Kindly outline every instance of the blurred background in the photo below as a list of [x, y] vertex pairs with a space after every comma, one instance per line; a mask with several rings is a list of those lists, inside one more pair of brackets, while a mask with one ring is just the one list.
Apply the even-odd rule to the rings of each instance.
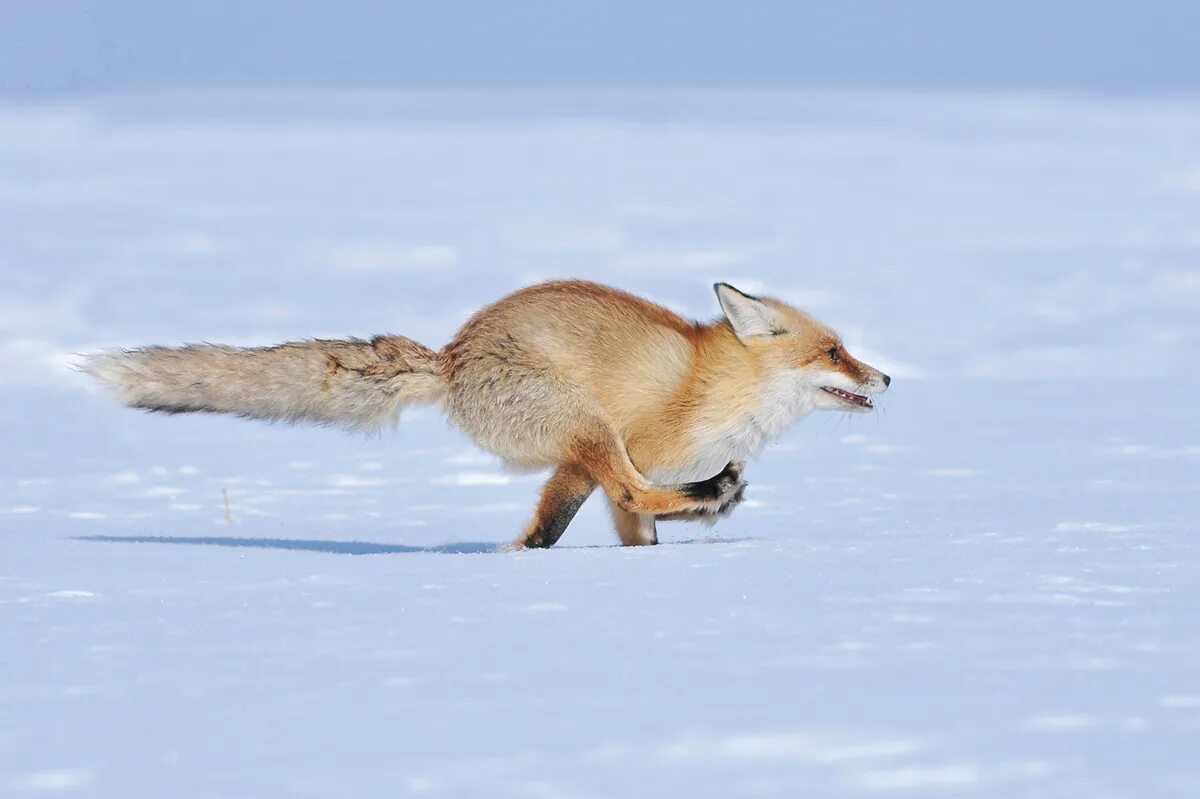
[[[1, 699], [21, 723], [0, 734], [0, 790], [78, 789], [142, 795], [267, 795], [395, 790], [460, 795], [635, 795], [647, 785], [699, 795], [960, 791], [999, 796], [1197, 796], [1200, 776], [1189, 763], [1200, 721], [1195, 480], [1200, 434], [1191, 406], [1200, 383], [1200, 5], [1189, 2], [475, 2], [0, 2], [0, 561], [6, 601], [23, 603]], [[750, 501], [718, 529], [664, 525], [662, 539], [713, 544], [616, 555], [602, 503], [590, 501], [558, 549], [542, 558], [444, 558], [438, 548], [480, 553], [515, 536], [531, 511], [540, 477], [511, 475], [425, 409], [376, 437], [204, 417], [164, 418], [117, 408], [69, 364], [101, 347], [209, 341], [245, 345], [394, 331], [437, 348], [479, 307], [531, 281], [592, 278], [644, 295], [694, 319], [715, 317], [714, 280], [791, 300], [841, 331], [851, 351], [896, 377], [877, 414], [809, 418], [750, 467]], [[520, 658], [541, 651], [553, 674], [536, 674]], [[521, 742], [564, 741], [561, 760]], [[651, 666], [613, 656], [634, 651], [654, 656]], [[162, 538], [212, 546], [148, 546]]]

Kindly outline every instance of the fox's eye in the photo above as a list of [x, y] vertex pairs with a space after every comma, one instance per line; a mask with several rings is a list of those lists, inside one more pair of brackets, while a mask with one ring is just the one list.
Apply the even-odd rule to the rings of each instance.
[[837, 347], [833, 347], [829, 349], [827, 354], [834, 363], [838, 363], [840, 360], [840, 358]]

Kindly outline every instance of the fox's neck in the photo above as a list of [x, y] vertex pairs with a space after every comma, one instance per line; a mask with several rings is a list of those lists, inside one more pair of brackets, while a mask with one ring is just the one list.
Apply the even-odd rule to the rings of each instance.
[[720, 391], [723, 383], [732, 381], [745, 386], [761, 378], [762, 366], [752, 352], [738, 339], [728, 321], [723, 319], [697, 327], [693, 374], [706, 389]]
[[736, 450], [733, 456], [744, 457], [755, 454], [766, 444], [780, 435], [810, 410], [802, 401], [802, 394], [793, 388], [788, 374], [776, 374], [761, 361], [753, 350], [738, 339], [726, 320], [699, 327], [693, 373], [695, 396], [699, 400], [693, 419], [693, 433], [700, 447], [706, 441], [723, 440]]
[[659, 482], [683, 482], [704, 479], [717, 474], [728, 462], [752, 456], [801, 416], [788, 401], [788, 396], [754, 352], [737, 339], [727, 321], [695, 326], [690, 337], [693, 347], [692, 362], [686, 378], [656, 423], [641, 437], [633, 438], [631, 454], [648, 468], [648, 476]]

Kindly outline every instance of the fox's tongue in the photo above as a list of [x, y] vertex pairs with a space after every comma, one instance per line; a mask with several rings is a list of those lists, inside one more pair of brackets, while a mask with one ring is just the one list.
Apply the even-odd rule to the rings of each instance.
[[837, 388], [831, 387], [824, 387], [824, 390], [840, 398], [852, 403], [865, 407], [873, 407], [873, 403], [870, 397], [864, 395], [860, 395]]

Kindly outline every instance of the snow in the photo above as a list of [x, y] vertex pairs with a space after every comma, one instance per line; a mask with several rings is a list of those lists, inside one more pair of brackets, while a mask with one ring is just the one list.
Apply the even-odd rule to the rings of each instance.
[[[650, 98], [543, 96], [483, 104], [467, 96], [166, 97], [142, 94], [0, 108], [0, 159], [10, 165], [0, 192], [0, 352], [0, 440], [0, 793], [103, 796], [785, 796], [1194, 797], [1200, 788], [1200, 545], [1198, 540], [1200, 231], [1196, 226], [1200, 102], [1005, 96], [691, 94]], [[749, 501], [716, 527], [664, 523], [659, 548], [617, 548], [602, 502], [592, 499], [553, 551], [501, 553], [530, 515], [541, 477], [507, 472], [424, 408], [406, 414], [396, 429], [371, 437], [202, 416], [157, 416], [121, 409], [66, 367], [73, 354], [113, 346], [205, 340], [242, 344], [395, 331], [439, 347], [469, 312], [521, 284], [559, 274], [607, 280], [702, 318], [716, 314], [715, 279], [796, 299], [845, 333], [849, 348], [897, 377], [874, 415], [809, 417], [748, 467]]]

